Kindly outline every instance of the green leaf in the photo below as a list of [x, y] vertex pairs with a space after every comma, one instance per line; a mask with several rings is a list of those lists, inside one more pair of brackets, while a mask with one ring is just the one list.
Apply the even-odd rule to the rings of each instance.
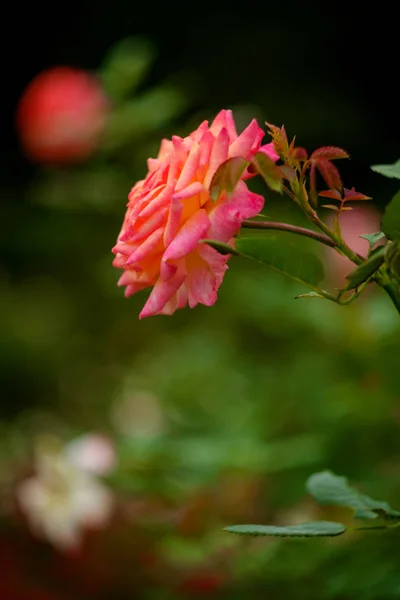
[[396, 279], [400, 281], [400, 240], [395, 242], [389, 242], [385, 248], [385, 261], [390, 270], [392, 274]]
[[236, 251], [233, 247], [228, 244], [221, 242], [217, 240], [205, 239], [207, 240], [200, 240], [199, 243], [203, 243], [208, 245], [218, 251], [220, 254], [225, 255], [240, 255], [240, 253]]
[[262, 152], [257, 152], [252, 160], [252, 164], [256, 170], [262, 177], [269, 188], [282, 194], [282, 179], [283, 175], [279, 168], [272, 159]]
[[256, 525], [235, 525], [224, 528], [224, 531], [238, 534], [254, 536], [296, 537], [328, 537], [341, 535], [346, 531], [346, 527], [341, 523], [325, 521], [314, 521], [292, 526], [278, 526]]
[[306, 251], [302, 251], [294, 244], [283, 243], [279, 237], [267, 237], [256, 236], [252, 237], [239, 237], [235, 243], [236, 250], [242, 255], [246, 257], [263, 263], [276, 270], [284, 273], [299, 282], [308, 286], [315, 287], [324, 277], [324, 269], [320, 260], [313, 254]]
[[358, 266], [348, 275], [346, 277], [349, 283], [345, 286], [344, 291], [347, 291], [356, 288], [372, 276], [379, 268], [383, 264], [385, 252], [384, 247], [382, 247], [370, 256], [365, 262]]
[[213, 176], [210, 185], [209, 193], [214, 202], [217, 200], [222, 192], [226, 192], [230, 195], [235, 189], [237, 184], [240, 180], [245, 170], [249, 165], [251, 163], [242, 157], [233, 157], [222, 163]]
[[385, 235], [382, 231], [378, 231], [378, 232], [367, 234], [360, 235], [360, 237], [368, 241], [370, 249], [371, 250], [378, 241], [379, 241], [386, 236]]
[[383, 231], [388, 239], [395, 240], [400, 240], [400, 190], [393, 198], [391, 202], [386, 206], [382, 219], [381, 226], [382, 231]]
[[378, 165], [370, 166], [372, 170], [386, 177], [400, 179], [400, 159], [393, 164], [385, 165]]
[[138, 96], [127, 100], [115, 107], [108, 119], [102, 144], [103, 152], [111, 152], [142, 139], [163, 128], [186, 109], [189, 103], [188, 93], [170, 84], [164, 84], [154, 88], [150, 88]]
[[393, 510], [387, 502], [375, 500], [368, 496], [360, 493], [349, 486], [346, 478], [338, 476], [329, 471], [324, 471], [312, 475], [308, 480], [306, 486], [310, 494], [322, 505], [330, 505], [341, 506], [351, 508], [355, 511], [354, 518], [367, 519], [374, 519], [383, 514], [388, 518], [393, 518], [400, 519], [400, 512]]
[[116, 101], [121, 101], [134, 91], [140, 84], [149, 71], [152, 64], [155, 58], [155, 51], [153, 46], [147, 39], [138, 37], [129, 37], [118, 42], [110, 51], [106, 57], [100, 75], [104, 82], [106, 88], [111, 97]]

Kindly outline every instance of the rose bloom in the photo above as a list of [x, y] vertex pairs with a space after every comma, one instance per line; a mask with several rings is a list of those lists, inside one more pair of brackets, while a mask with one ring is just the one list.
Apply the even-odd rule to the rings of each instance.
[[27, 156], [35, 162], [60, 164], [80, 161], [87, 158], [98, 146], [109, 112], [109, 102], [99, 80], [93, 75], [83, 70], [68, 67], [58, 66], [39, 73], [29, 84], [23, 93], [18, 105], [16, 115], [16, 122], [21, 145]]
[[[112, 265], [125, 270], [117, 285], [126, 286], [125, 297], [149, 287], [153, 288], [139, 318], [159, 314], [170, 314], [188, 304], [192, 309], [199, 303], [210, 306], [216, 302], [218, 289], [225, 273], [229, 256], [223, 256], [212, 248], [198, 242], [204, 239], [212, 239], [229, 244], [238, 231], [243, 220], [255, 216], [261, 211], [264, 201], [262, 196], [250, 192], [243, 180], [239, 181], [231, 196], [223, 191], [215, 203], [210, 197], [209, 190], [212, 178], [219, 166], [229, 158], [240, 157], [251, 160], [255, 153], [261, 150], [274, 160], [278, 158], [271, 143], [260, 148], [264, 133], [254, 119], [238, 137], [231, 110], [221, 110], [210, 126], [206, 120], [186, 138], [175, 136], [171, 140], [163, 139], [157, 159], [148, 159], [148, 175], [132, 188], [123, 225], [116, 246], [112, 249], [116, 256]], [[241, 179], [249, 178], [251, 173], [247, 169]]]

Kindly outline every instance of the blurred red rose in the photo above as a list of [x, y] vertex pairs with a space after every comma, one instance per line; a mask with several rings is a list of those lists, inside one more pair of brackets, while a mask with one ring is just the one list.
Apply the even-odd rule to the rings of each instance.
[[68, 67], [54, 67], [39, 74], [32, 80], [24, 91], [17, 107], [16, 122], [22, 148], [28, 157], [34, 162], [60, 164], [80, 161], [88, 157], [98, 145], [106, 122], [109, 106], [109, 101], [99, 81], [91, 74], [82, 70]]

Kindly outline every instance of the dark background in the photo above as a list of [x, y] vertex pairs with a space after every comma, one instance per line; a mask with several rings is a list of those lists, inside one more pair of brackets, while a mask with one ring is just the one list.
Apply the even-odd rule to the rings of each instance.
[[398, 98], [396, 91], [398, 40], [398, 25], [394, 8], [384, 3], [372, 7], [342, 2], [273, 3], [258, 1], [247, 7], [243, 2], [187, 4], [157, 2], [149, 8], [146, 2], [132, 4], [118, 0], [111, 7], [109, 3], [28, 4], [21, 8], [17, 3], [7, 7], [3, 39], [3, 99], [5, 103], [6, 129], [3, 137], [4, 153], [2, 163], [3, 176], [10, 182], [20, 181], [28, 169], [18, 152], [12, 121], [16, 101], [29, 80], [42, 69], [56, 64], [68, 64], [95, 70], [110, 46], [125, 36], [138, 34], [148, 36], [159, 48], [159, 58], [152, 72], [153, 82], [171, 72], [192, 69], [201, 76], [201, 87], [198, 91], [199, 103], [208, 105], [212, 111], [239, 102], [253, 102], [268, 106], [268, 115], [275, 123], [284, 123], [305, 142], [338, 144], [346, 147], [354, 157], [355, 167], [365, 176], [368, 163], [395, 161], [399, 131]]

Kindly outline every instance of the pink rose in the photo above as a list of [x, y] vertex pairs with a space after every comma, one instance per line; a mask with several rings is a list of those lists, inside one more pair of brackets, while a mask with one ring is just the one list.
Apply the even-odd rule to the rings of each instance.
[[[157, 159], [148, 159], [148, 175], [132, 188], [123, 225], [116, 246], [112, 249], [116, 256], [112, 265], [125, 270], [117, 285], [126, 286], [125, 297], [149, 287], [153, 288], [147, 301], [140, 314], [140, 318], [158, 314], [170, 314], [188, 304], [192, 308], [199, 303], [209, 306], [214, 304], [226, 269], [229, 256], [223, 256], [209, 246], [198, 243], [203, 239], [214, 239], [228, 244], [240, 228], [243, 220], [257, 215], [263, 207], [264, 200], [262, 196], [250, 192], [244, 181], [240, 180], [230, 198], [224, 191], [214, 203], [209, 194], [211, 180], [219, 166], [229, 158], [239, 156], [249, 160], [260, 150], [277, 160], [271, 144], [259, 148], [264, 134], [254, 119], [238, 137], [231, 110], [222, 110], [210, 126], [206, 120], [186, 138], [175, 136], [171, 140], [163, 139]], [[251, 176], [246, 170], [243, 179]]]

